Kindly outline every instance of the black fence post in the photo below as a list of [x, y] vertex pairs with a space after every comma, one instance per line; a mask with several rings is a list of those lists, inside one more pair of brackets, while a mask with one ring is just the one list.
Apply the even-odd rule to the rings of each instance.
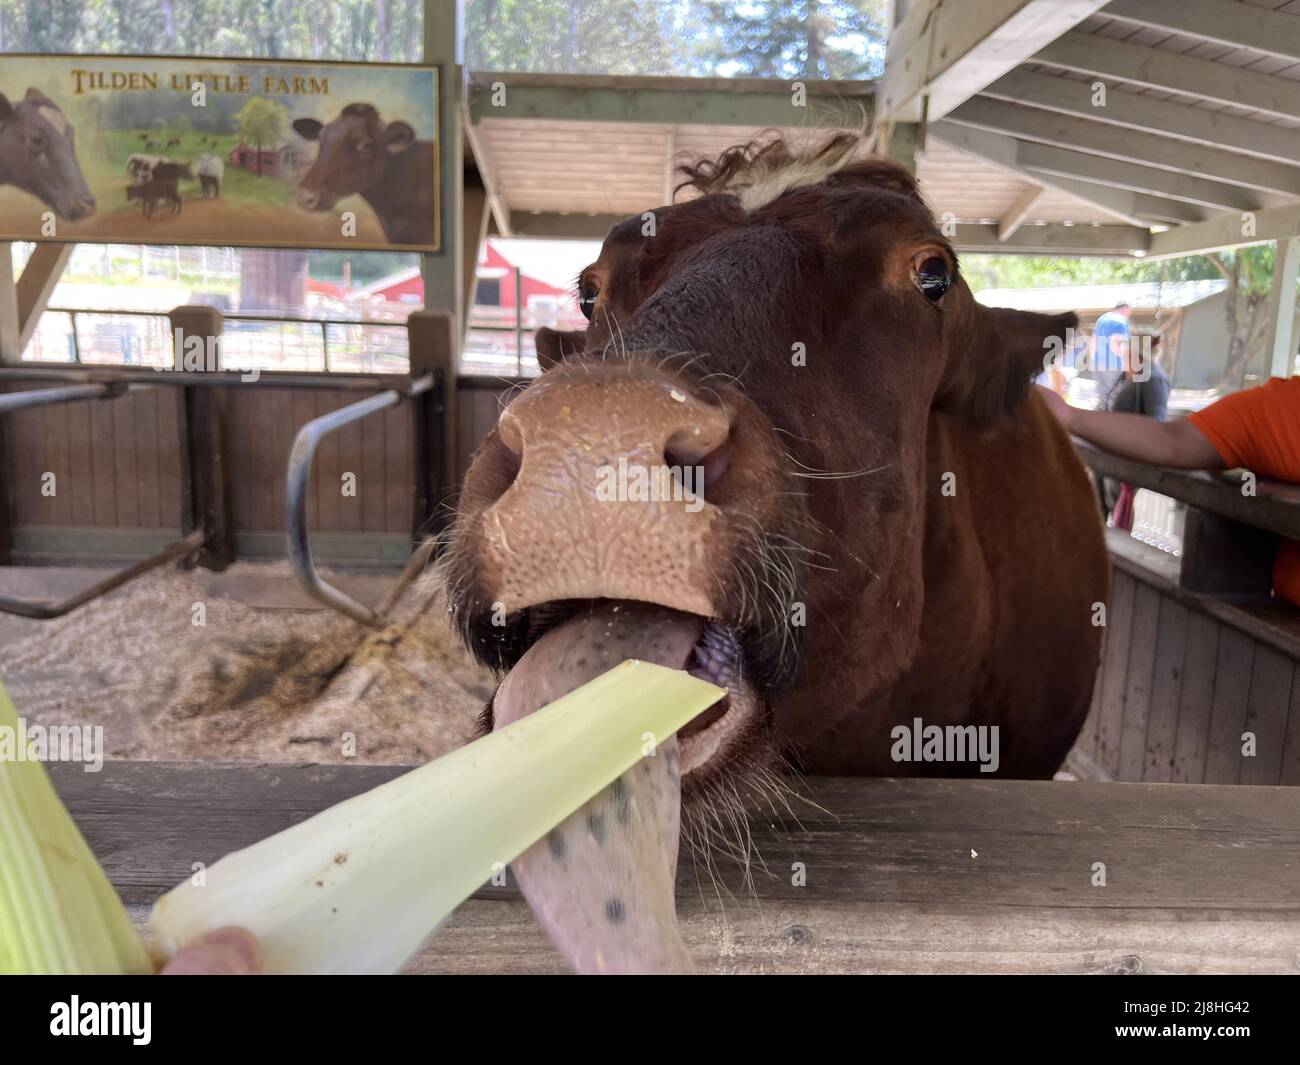
[[434, 387], [412, 399], [414, 443], [414, 488], [412, 522], [412, 542], [417, 545], [427, 536], [439, 533], [448, 524], [456, 474], [456, 367], [455, 316], [445, 311], [416, 311], [411, 314], [407, 323], [411, 379], [433, 373]]
[[[222, 437], [222, 387], [194, 385], [178, 388], [178, 407], [182, 493], [182, 532], [200, 529], [204, 532], [204, 545], [187, 563], [218, 571], [225, 569], [236, 557], [234, 530], [231, 518], [230, 494]], [[213, 308], [198, 306], [182, 306], [169, 313], [176, 352], [176, 363], [172, 372], [184, 373], [184, 344], [196, 337], [202, 338], [205, 351], [218, 351], [222, 328], [222, 314]], [[220, 369], [205, 362], [202, 367], [207, 370]]]

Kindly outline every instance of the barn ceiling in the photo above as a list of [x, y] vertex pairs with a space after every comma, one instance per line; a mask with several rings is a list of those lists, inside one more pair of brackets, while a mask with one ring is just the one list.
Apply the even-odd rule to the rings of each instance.
[[915, 157], [919, 182], [936, 215], [956, 222], [958, 246], [984, 250], [1172, 254], [1243, 242], [1242, 212], [1252, 212], [1258, 240], [1300, 233], [1300, 0], [991, 0], [986, 4], [915, 0], [894, 33], [882, 83], [809, 83], [806, 107], [794, 111], [789, 82], [474, 74], [466, 114], [470, 146], [488, 183], [498, 227], [553, 236], [595, 237], [613, 219], [669, 202], [677, 163], [712, 155], [774, 126], [799, 139], [859, 124], [865, 114], [923, 119]]

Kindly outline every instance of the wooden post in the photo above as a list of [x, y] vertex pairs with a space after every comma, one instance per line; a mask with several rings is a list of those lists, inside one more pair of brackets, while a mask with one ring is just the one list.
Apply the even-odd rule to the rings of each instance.
[[412, 525], [413, 543], [418, 543], [427, 535], [442, 529], [449, 517], [449, 512], [442, 504], [450, 501], [456, 476], [457, 409], [456, 342], [457, 319], [454, 314], [444, 311], [413, 311], [407, 322], [411, 377], [416, 378], [432, 372], [441, 376], [434, 389], [412, 399], [415, 461]]
[[21, 348], [19, 344], [19, 325], [17, 293], [12, 263], [12, 244], [0, 241], [0, 365], [18, 363], [21, 357]]
[[490, 213], [487, 192], [481, 181], [472, 181], [467, 178], [464, 190], [463, 209], [462, 298], [461, 337], [460, 346], [463, 350], [465, 336], [468, 331], [471, 312], [475, 297], [477, 265], [486, 236]]
[[1294, 372], [1297, 348], [1297, 337], [1295, 329], [1297, 286], [1300, 281], [1300, 236], [1277, 241], [1271, 309], [1273, 315], [1271, 337], [1271, 376], [1290, 377]]
[[12, 560], [12, 515], [9, 494], [9, 480], [8, 451], [6, 437], [6, 419], [0, 417], [0, 565], [10, 565]]
[[1186, 511], [1179, 585], [1187, 591], [1228, 600], [1246, 600], [1267, 599], [1271, 592], [1273, 566], [1278, 540], [1275, 534], [1259, 529], [1189, 506]]
[[424, 61], [439, 67], [439, 111], [441, 218], [441, 247], [439, 253], [422, 256], [422, 267], [426, 309], [447, 311], [460, 318], [464, 304], [464, 280], [461, 258], [463, 239], [464, 140], [462, 102], [464, 95], [462, 56], [462, 4], [457, 0], [424, 0]]
[[61, 277], [75, 246], [73, 244], [37, 244], [16, 284], [18, 320], [18, 347], [20, 352], [24, 350], [32, 337], [54, 289]]
[[[182, 493], [182, 532], [202, 527], [205, 535], [204, 547], [193, 557], [192, 563], [213, 570], [224, 570], [235, 558], [234, 530], [231, 520], [230, 493], [223, 449], [221, 388], [205, 385], [194, 385], [178, 388]], [[169, 313], [176, 351], [176, 365], [183, 365], [183, 344], [191, 337], [203, 337], [205, 350], [218, 349], [222, 330], [222, 316], [216, 309], [202, 306], [181, 306]]]

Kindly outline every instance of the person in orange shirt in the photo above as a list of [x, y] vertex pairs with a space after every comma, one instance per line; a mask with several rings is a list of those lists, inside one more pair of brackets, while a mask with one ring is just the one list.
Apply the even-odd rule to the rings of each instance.
[[[1073, 408], [1048, 388], [1037, 389], [1066, 430], [1108, 451], [1161, 466], [1213, 470], [1243, 467], [1262, 477], [1300, 484], [1300, 377], [1270, 379], [1265, 385], [1231, 394], [1184, 419], [1162, 422], [1140, 415]], [[1300, 607], [1300, 541], [1283, 539], [1278, 546], [1273, 579], [1275, 595]]]

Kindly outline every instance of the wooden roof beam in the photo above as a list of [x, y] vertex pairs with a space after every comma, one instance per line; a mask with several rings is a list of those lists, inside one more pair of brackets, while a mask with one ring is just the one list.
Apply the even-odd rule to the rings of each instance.
[[1113, 0], [1104, 11], [1106, 17], [1210, 40], [1226, 45], [1252, 49], [1295, 62], [1300, 62], [1300, 18], [1253, 5], [1222, 0]]
[[1229, 150], [1191, 144], [1168, 137], [1146, 136], [1137, 141], [1132, 132], [1118, 126], [982, 97], [967, 102], [949, 115], [949, 122], [1129, 163], [1139, 160], [1143, 165], [1259, 190], [1280, 193], [1290, 197], [1300, 196], [1300, 168], [1268, 160], [1244, 157]]
[[469, 77], [469, 114], [474, 125], [486, 119], [539, 119], [680, 125], [687, 124], [794, 127], [857, 128], [874, 114], [874, 83], [808, 80], [800, 83], [762, 79], [672, 78], [552, 75], [476, 72]]
[[1074, 31], [1049, 44], [1033, 57], [1033, 62], [1082, 73], [1131, 82], [1146, 87], [1181, 93], [1217, 103], [1249, 108], [1275, 116], [1292, 118], [1300, 113], [1300, 82], [1229, 66], [1208, 60], [1101, 36]]
[[896, 121], [922, 121], [922, 98], [927, 99], [927, 118], [941, 118], [1002, 75], [1032, 57], [1035, 52], [1105, 6], [1104, 0], [917, 0], [890, 34], [884, 75], [880, 80], [878, 93], [880, 113]]

